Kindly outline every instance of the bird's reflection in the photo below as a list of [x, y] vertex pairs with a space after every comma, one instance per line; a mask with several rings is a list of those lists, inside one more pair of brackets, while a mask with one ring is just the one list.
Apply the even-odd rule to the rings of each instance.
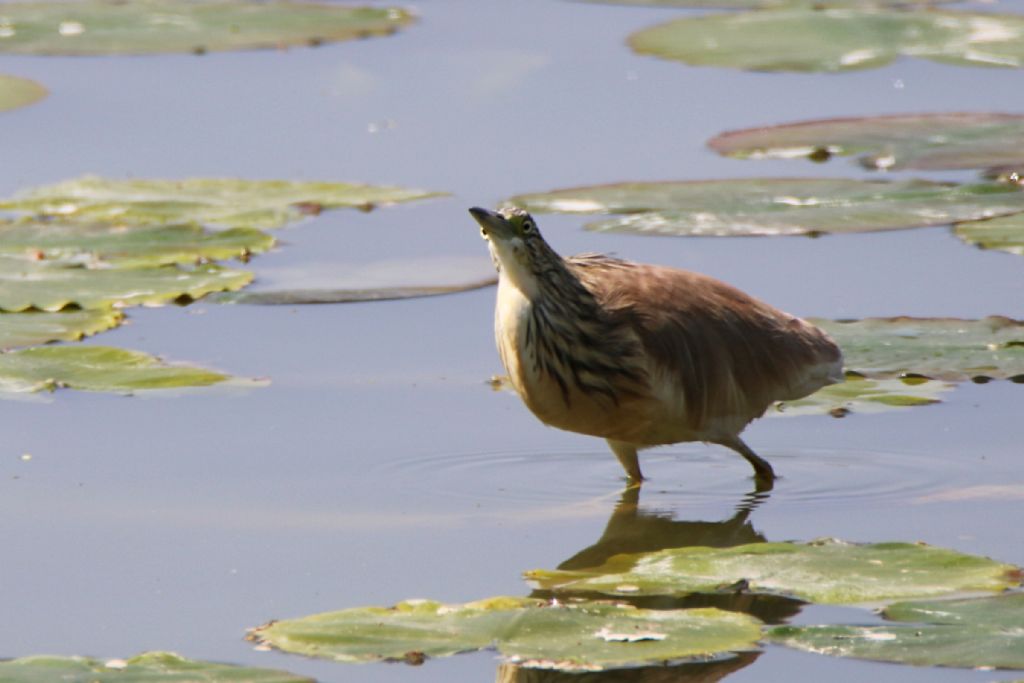
[[[750, 519], [756, 508], [769, 498], [769, 492], [758, 488], [742, 498], [731, 517], [721, 521], [700, 521], [678, 520], [670, 513], [641, 507], [641, 487], [630, 487], [623, 491], [601, 536], [594, 544], [574, 554], [557, 567], [561, 570], [578, 570], [601, 566], [613, 556], [625, 553], [652, 552], [672, 548], [701, 546], [708, 547], [726, 547], [765, 542], [765, 536], [755, 529]], [[689, 662], [672, 666], [653, 666], [588, 673], [571, 673], [523, 668], [513, 665], [503, 665], [498, 669], [497, 683], [701, 683], [719, 680], [755, 661], [759, 653], [747, 652], [705, 662]], [[616, 596], [614, 600], [649, 609], [675, 609], [710, 607], [748, 613], [767, 623], [781, 623], [795, 615], [804, 603], [790, 598], [749, 593], [743, 585], [724, 588], [720, 592], [682, 596]], [[533, 597], [567, 599], [556, 592], [537, 590]], [[609, 599], [606, 595], [573, 593], [573, 597], [588, 599]]]

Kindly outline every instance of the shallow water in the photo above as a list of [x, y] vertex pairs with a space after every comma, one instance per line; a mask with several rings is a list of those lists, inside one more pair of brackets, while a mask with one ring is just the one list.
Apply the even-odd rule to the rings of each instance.
[[[311, 307], [192, 306], [129, 311], [130, 325], [87, 342], [125, 346], [272, 381], [266, 388], [133, 398], [60, 392], [47, 401], [5, 402], [0, 417], [0, 532], [6, 555], [0, 569], [0, 657], [47, 653], [123, 657], [148, 649], [172, 649], [190, 657], [279, 667], [328, 681], [491, 681], [497, 665], [489, 653], [431, 661], [419, 669], [395, 665], [347, 666], [252, 650], [244, 629], [275, 618], [418, 597], [455, 601], [529, 592], [519, 573], [609, 551], [597, 543], [611, 520], [622, 537], [667, 545], [753, 539], [921, 540], [1024, 565], [1019, 512], [1024, 492], [1020, 431], [1024, 387], [1004, 382], [961, 386], [941, 405], [881, 415], [760, 420], [746, 438], [784, 476], [769, 497], [754, 501], [748, 464], [724, 449], [685, 444], [652, 451], [643, 458], [650, 480], [636, 501], [622, 500], [621, 470], [600, 441], [544, 428], [507, 392], [494, 392], [485, 381], [501, 370], [491, 335], [493, 289], [421, 300]], [[288, 245], [249, 264], [256, 270], [439, 256], [486, 256], [466, 206], [493, 204], [514, 193], [596, 182], [766, 175], [861, 175], [855, 165], [726, 161], [703, 149], [703, 141], [724, 129], [821, 116], [962, 109], [1024, 111], [1020, 72], [958, 68], [904, 60], [884, 69], [838, 76], [759, 74], [695, 68], [632, 55], [622, 42], [628, 32], [675, 15], [676, 11], [577, 4], [558, 0], [433, 0], [416, 6], [423, 21], [396, 37], [286, 52], [110, 59], [0, 58], [0, 71], [42, 80], [53, 92], [41, 105], [0, 115], [7, 163], [0, 166], [2, 193], [91, 172], [114, 177], [243, 176], [365, 181], [450, 190], [455, 196], [367, 213], [333, 212], [279, 235]], [[708, 272], [800, 315], [847, 317], [878, 315], [1024, 316], [1021, 257], [969, 249], [943, 229], [808, 239], [676, 239], [585, 233], [580, 218], [550, 215], [540, 226], [562, 252], [596, 250]], [[985, 681], [1012, 679], [1013, 674], [912, 668], [818, 657], [770, 646], [730, 675], [730, 680]], [[798, 621], [870, 618], [841, 608], [810, 607]]]

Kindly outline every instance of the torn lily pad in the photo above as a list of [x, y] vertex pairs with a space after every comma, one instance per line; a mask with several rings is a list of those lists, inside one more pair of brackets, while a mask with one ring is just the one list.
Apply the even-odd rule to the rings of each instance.
[[702, 657], [755, 648], [760, 635], [760, 622], [748, 615], [709, 608], [685, 610], [648, 610], [602, 602], [556, 605], [540, 600], [515, 597], [497, 597], [464, 604], [449, 605], [423, 600], [402, 602], [390, 608], [358, 608], [269, 623], [250, 632], [250, 639], [288, 652], [349, 662], [388, 660], [421, 663], [424, 659], [495, 647], [506, 661], [525, 667], [570, 670], [594, 670], [693, 657]]
[[814, 120], [731, 131], [716, 136], [707, 142], [710, 148], [725, 156], [748, 159], [781, 158], [808, 158], [814, 161], [823, 161], [835, 156], [854, 156], [864, 168], [879, 170], [923, 169], [928, 170], [957, 169], [980, 169], [1024, 164], [1024, 115], [993, 113], [958, 113], [911, 114]]
[[1024, 379], [1024, 322], [1000, 316], [991, 316], [980, 320], [899, 317], [838, 321], [815, 319], [814, 323], [827, 331], [842, 348], [846, 368], [871, 378], [888, 378], [918, 375], [946, 381], [963, 381], [973, 379]]
[[735, 591], [737, 586], [754, 593], [777, 594], [823, 604], [846, 604], [947, 595], [967, 591], [998, 591], [1020, 584], [1021, 576], [1018, 567], [925, 544], [883, 543], [860, 545], [828, 539], [806, 543], [757, 543], [726, 548], [686, 547], [615, 556], [599, 567], [582, 570], [535, 570], [524, 575], [534, 587], [559, 593], [599, 593], [611, 596], [678, 596], [702, 592]]
[[645, 234], [703, 236], [780, 235], [809, 235], [901, 229], [945, 224], [1024, 212], [1024, 192], [1018, 186], [996, 183], [957, 185], [918, 180], [892, 182], [818, 178], [784, 179], [770, 177], [724, 180], [628, 183], [570, 188], [550, 192], [513, 196], [508, 202], [534, 212], [591, 213], [619, 214], [617, 218], [587, 224], [587, 229]]
[[167, 652], [149, 652], [124, 660], [120, 659], [102, 660], [84, 657], [30, 656], [0, 662], [0, 678], [6, 683], [51, 683], [55, 681], [66, 683], [200, 683], [309, 683], [315, 683], [312, 679], [276, 670], [238, 666], [185, 659], [179, 655]]
[[759, 71], [832, 72], [877, 68], [889, 64], [902, 56], [913, 56], [948, 64], [1018, 68], [1024, 65], [1024, 17], [1017, 15], [975, 14], [953, 12], [864, 9], [796, 9], [709, 15], [679, 19], [634, 33], [628, 41], [635, 52], [683, 62], [691, 65], [728, 67]]
[[249, 228], [235, 228], [212, 232], [194, 224], [160, 225], [137, 225], [118, 223], [65, 222], [57, 220], [0, 223], [0, 254], [65, 265], [86, 265], [136, 268], [172, 264], [186, 264], [235, 258], [246, 259], [251, 254], [265, 252], [274, 245], [275, 240], [268, 233]]
[[210, 293], [239, 289], [251, 281], [252, 273], [223, 268], [216, 265], [204, 265], [193, 268], [171, 266], [131, 269], [92, 269], [51, 265], [44, 261], [32, 261], [0, 255], [0, 310], [11, 312], [30, 310], [56, 311], [72, 306], [87, 309], [165, 304], [182, 299], [196, 300]]
[[847, 625], [825, 626], [780, 626], [769, 629], [765, 635], [772, 642], [802, 650], [828, 655], [927, 666], [1024, 669], [1024, 593], [1014, 593], [991, 597], [925, 602], [902, 602], [888, 606], [882, 613], [887, 620], [902, 623], [862, 626]]
[[26, 393], [66, 388], [88, 391], [120, 393], [130, 393], [140, 390], [147, 390], [207, 386], [227, 381], [230, 377], [222, 373], [186, 365], [171, 365], [145, 353], [112, 347], [87, 345], [35, 347], [0, 353], [0, 392]]
[[31, 311], [20, 313], [0, 313], [0, 351], [18, 347], [39, 345], [55, 341], [76, 341], [85, 337], [119, 326], [124, 318], [124, 313], [111, 309], [99, 309], [95, 310], [76, 310], [56, 312]]
[[259, 2], [214, 0], [199, 2], [180, 0], [84, 0], [80, 2], [44, 2], [6, 2], [0, 12], [0, 52], [35, 55], [100, 55], [204, 52], [269, 48], [274, 49], [390, 34], [412, 21], [411, 14], [398, 8], [344, 6], [325, 3], [269, 1]]
[[177, 180], [157, 180], [151, 179], [117, 180], [91, 176], [25, 190], [6, 200], [0, 200], [0, 210], [73, 220], [116, 223], [151, 224], [193, 223], [216, 228], [244, 227], [262, 229], [277, 228], [329, 209], [346, 207], [369, 210], [378, 206], [438, 196], [443, 193], [393, 187], [345, 183], [217, 178], [196, 178]]
[[951, 390], [955, 386], [947, 382], [931, 381], [924, 378], [889, 379], [869, 379], [848, 373], [845, 382], [827, 386], [806, 397], [790, 401], [779, 401], [765, 415], [776, 416], [795, 416], [828, 414], [838, 418], [850, 413], [869, 414], [939, 403], [943, 394]]
[[961, 240], [984, 249], [995, 249], [1019, 255], [1024, 255], [1024, 214], [1016, 214], [988, 220], [959, 223], [954, 227], [954, 232]]
[[32, 104], [44, 98], [47, 94], [47, 90], [36, 82], [29, 80], [0, 74], [0, 112], [7, 111]]
[[439, 295], [472, 290], [494, 285], [496, 280], [492, 263], [486, 258], [435, 257], [429, 258], [399, 259], [362, 264], [308, 264], [301, 267], [262, 269], [255, 284], [242, 291], [214, 295], [210, 300], [219, 303], [274, 305], [291, 305], [388, 300]]

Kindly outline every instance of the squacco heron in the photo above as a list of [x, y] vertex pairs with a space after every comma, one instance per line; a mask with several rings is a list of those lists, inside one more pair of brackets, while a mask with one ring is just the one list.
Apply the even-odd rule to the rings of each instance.
[[562, 258], [544, 240], [530, 214], [513, 207], [497, 212], [472, 207], [499, 273], [495, 321], [496, 344], [512, 386], [535, 416], [550, 426], [606, 439], [632, 482], [643, 481], [637, 450], [653, 446], [694, 441], [719, 444], [737, 452], [752, 464], [758, 484], [770, 488], [775, 476], [772, 466], [744, 443], [739, 434], [775, 401], [796, 399], [843, 379], [841, 351], [826, 333], [811, 324], [772, 307], [716, 279], [702, 274], [591, 254]]

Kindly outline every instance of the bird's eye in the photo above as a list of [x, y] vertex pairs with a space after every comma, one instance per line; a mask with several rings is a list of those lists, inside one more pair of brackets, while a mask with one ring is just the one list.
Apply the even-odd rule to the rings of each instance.
[[529, 234], [533, 232], [535, 228], [534, 223], [530, 220], [524, 220], [522, 224], [522, 232], [525, 234]]

